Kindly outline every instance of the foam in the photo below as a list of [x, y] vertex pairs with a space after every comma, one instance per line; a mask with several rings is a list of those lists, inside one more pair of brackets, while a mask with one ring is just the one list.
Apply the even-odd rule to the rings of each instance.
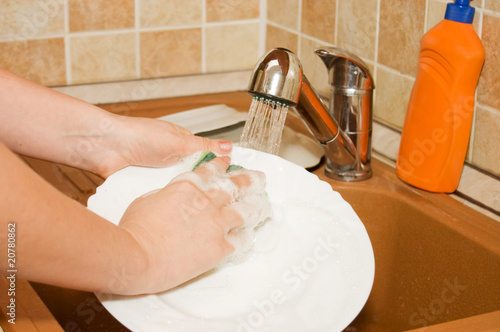
[[[240, 263], [244, 261], [253, 246], [255, 239], [255, 233], [257, 228], [272, 217], [272, 207], [265, 190], [266, 184], [265, 174], [261, 172], [243, 169], [229, 172], [221, 171], [216, 168], [213, 164], [208, 163], [203, 166], [212, 173], [208, 181], [204, 181], [202, 177], [195, 172], [186, 171], [175, 177], [171, 182], [182, 181], [190, 181], [202, 191], [207, 192], [214, 190], [220, 190], [229, 194], [232, 198], [228, 206], [240, 214], [243, 220], [243, 226], [230, 230], [226, 237], [227, 241], [235, 248], [234, 252], [223, 261], [220, 265], [228, 263]], [[237, 187], [231, 179], [232, 177], [244, 175], [250, 178], [250, 185], [241, 189]], [[189, 168], [199, 159], [199, 153], [182, 161], [187, 169], [190, 162]]]
[[239, 201], [232, 204], [232, 208], [238, 212], [242, 217], [245, 223], [240, 227], [232, 230], [228, 233], [227, 238], [228, 242], [232, 244], [235, 250], [223, 263], [231, 262], [238, 263], [244, 261], [254, 244], [256, 231], [264, 222], [272, 217], [272, 208], [265, 192], [254, 192], [243, 196]]

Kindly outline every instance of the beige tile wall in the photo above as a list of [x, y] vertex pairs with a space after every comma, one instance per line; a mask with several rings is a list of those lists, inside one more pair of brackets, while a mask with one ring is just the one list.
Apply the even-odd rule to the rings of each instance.
[[[375, 117], [380, 121], [398, 130], [402, 128], [409, 98], [416, 74], [420, 40], [425, 32], [443, 19], [447, 0], [330, 0], [326, 1], [308, 0], [268, 0], [266, 49], [278, 46], [284, 46], [293, 50], [297, 50], [307, 76], [320, 93], [328, 95], [326, 71], [321, 61], [311, 53], [315, 47], [324, 45], [337, 46], [353, 52], [363, 58], [371, 68], [376, 82], [376, 90], [374, 107]], [[475, 120], [469, 144], [467, 162], [500, 177], [500, 0], [473, 0], [472, 4], [476, 7], [474, 26], [482, 40], [486, 53], [486, 58], [477, 89]], [[281, 11], [279, 15], [269, 12], [286, 5], [292, 9], [285, 11]]]
[[20, 1], [0, 0], [0, 66], [33, 80], [49, 86], [126, 80], [164, 76], [172, 76], [249, 69], [264, 50], [260, 46], [262, 24], [260, 13], [261, 0], [61, 0], [26, 0]]
[[[323, 45], [336, 45], [359, 55], [368, 63], [376, 80], [375, 117], [380, 121], [398, 130], [402, 128], [406, 107], [415, 76], [419, 45], [422, 35], [444, 17], [446, 0], [160, 0], [26, 0], [20, 1], [0, 0], [0, 66], [33, 80], [49, 86], [89, 83], [231, 71], [251, 68], [265, 50], [279, 46], [288, 48], [297, 53], [311, 82], [323, 94], [328, 95], [327, 76], [322, 63], [312, 52], [314, 48]], [[486, 48], [486, 59], [478, 87], [475, 118], [467, 159], [472, 164], [500, 177], [500, 40], [500, 0], [472, 0], [476, 10], [474, 25]]]

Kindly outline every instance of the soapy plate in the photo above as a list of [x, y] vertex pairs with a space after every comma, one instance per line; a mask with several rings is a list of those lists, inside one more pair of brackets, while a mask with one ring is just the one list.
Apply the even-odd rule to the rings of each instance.
[[[279, 157], [250, 149], [235, 147], [232, 153], [232, 163], [265, 172], [267, 181], [266, 189], [273, 208], [273, 217], [257, 230], [254, 246], [245, 260], [239, 264], [231, 263], [220, 266], [184, 284], [163, 293], [135, 296], [122, 296], [106, 294], [96, 294], [106, 309], [125, 326], [134, 331], [341, 331], [355, 318], [365, 304], [372, 287], [374, 275], [374, 256], [370, 241], [364, 226], [349, 204], [325, 182], [321, 181], [303, 168]], [[88, 202], [89, 209], [117, 224], [128, 205], [137, 197], [150, 191], [164, 186], [175, 176], [188, 169], [190, 165], [181, 163], [167, 168], [150, 168], [128, 167], [110, 176], [98, 189]]]

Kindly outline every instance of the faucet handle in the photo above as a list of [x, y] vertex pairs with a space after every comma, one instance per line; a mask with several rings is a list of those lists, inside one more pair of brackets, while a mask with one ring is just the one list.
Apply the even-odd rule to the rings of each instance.
[[[340, 131], [347, 135], [356, 148], [356, 168], [344, 173], [346, 177], [348, 175], [354, 179], [364, 179], [371, 176], [371, 141], [373, 112], [372, 112], [374, 81], [367, 66], [359, 57], [346, 51], [333, 47], [325, 47], [314, 50], [316, 54], [321, 58], [328, 70], [330, 87], [330, 104], [329, 111], [339, 126]], [[327, 166], [327, 170], [331, 170], [331, 174], [338, 174], [337, 167], [331, 160]]]
[[323, 47], [315, 50], [315, 52], [321, 59], [327, 68], [329, 75], [329, 82], [334, 88], [364, 90], [372, 90], [375, 88], [374, 81], [366, 64], [357, 56], [347, 51], [334, 47]]

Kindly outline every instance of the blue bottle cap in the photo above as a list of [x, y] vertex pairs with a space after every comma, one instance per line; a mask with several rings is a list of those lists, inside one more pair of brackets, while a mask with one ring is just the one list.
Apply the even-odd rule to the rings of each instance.
[[474, 16], [475, 8], [469, 6], [469, 0], [455, 0], [455, 3], [451, 3], [447, 4], [447, 7], [445, 15], [445, 19], [457, 22], [466, 23], [472, 23]]

